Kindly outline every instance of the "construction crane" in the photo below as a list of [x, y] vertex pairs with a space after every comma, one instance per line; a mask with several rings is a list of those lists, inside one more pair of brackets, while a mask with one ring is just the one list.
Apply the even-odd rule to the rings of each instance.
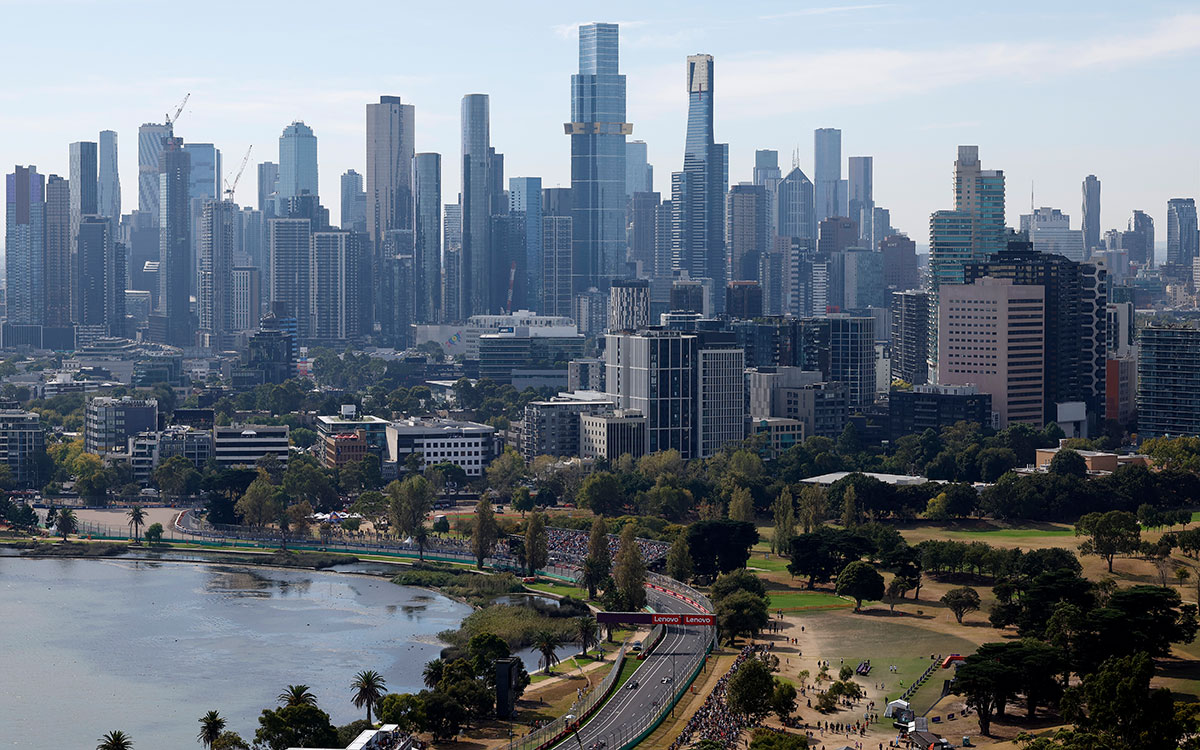
[[247, 150], [242, 160], [238, 170], [232, 182], [226, 180], [224, 193], [226, 200], [232, 201], [236, 187], [247, 165], [252, 149], [252, 144]]
[[181, 115], [185, 106], [190, 98], [190, 92], [188, 92], [175, 110], [174, 115], [169, 114], [165, 115], [166, 123], [165, 123], [167, 127], [171, 128]]

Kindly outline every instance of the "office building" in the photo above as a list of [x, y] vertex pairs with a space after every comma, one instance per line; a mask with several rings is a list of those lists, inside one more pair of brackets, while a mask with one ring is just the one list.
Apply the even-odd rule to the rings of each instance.
[[580, 419], [582, 415], [602, 413], [612, 410], [613, 402], [607, 398], [558, 397], [548, 400], [534, 401], [527, 404], [524, 411], [521, 450], [523, 456], [528, 463], [538, 456], [572, 457], [580, 455]]
[[115, 241], [114, 221], [108, 217], [84, 216], [79, 226], [77, 241], [79, 278], [80, 282], [79, 297], [80, 305], [76, 321], [82, 330], [87, 328], [89, 337], [102, 336], [124, 337], [125, 311], [124, 295], [126, 274], [124, 246]]
[[702, 458], [713, 456], [727, 445], [741, 442], [745, 436], [745, 355], [743, 350], [735, 345], [711, 343], [702, 341], [697, 351], [696, 456]]
[[932, 288], [935, 292], [943, 284], [962, 284], [962, 265], [973, 260], [980, 260], [1005, 248], [1005, 221], [1004, 217], [1005, 179], [1002, 170], [982, 170], [977, 146], [960, 146], [954, 168], [955, 207], [953, 211], [938, 211], [932, 214], [930, 222], [930, 268]]
[[1149, 438], [1167, 436], [1200, 436], [1200, 329], [1192, 326], [1151, 324], [1142, 329], [1139, 334], [1137, 418], [1139, 438]]
[[706, 315], [710, 307], [705, 287], [701, 281], [684, 279], [673, 282], [671, 288], [669, 309], [673, 312], [691, 312]]
[[488, 253], [490, 246], [490, 220], [495, 208], [493, 192], [492, 167], [489, 127], [489, 100], [487, 94], [471, 94], [463, 97], [461, 112], [462, 155], [461, 168], [461, 253], [459, 311], [461, 318], [492, 312], [489, 274], [491, 262]]
[[[845, 383], [827, 381], [821, 372], [806, 370], [797, 366], [761, 366], [746, 370], [748, 414], [753, 429], [760, 432], [762, 420], [788, 420], [784, 423], [767, 424], [770, 433], [786, 433], [798, 432], [801, 439], [814, 436], [836, 439], [844, 429], [849, 417], [849, 389]], [[798, 430], [792, 429], [792, 424], [798, 426]]]
[[360, 288], [362, 259], [361, 235], [344, 231], [314, 232], [311, 237], [311, 253], [309, 267], [311, 277], [310, 306], [311, 314], [310, 335], [312, 339], [339, 344], [356, 339], [360, 333], [361, 314], [359, 309], [363, 296]]
[[730, 188], [726, 200], [726, 245], [731, 258], [728, 279], [732, 281], [758, 281], [760, 274], [760, 265], [769, 245], [768, 203], [766, 187], [742, 182]]
[[660, 276], [669, 272], [669, 268], [660, 269], [658, 265], [658, 224], [661, 199], [659, 192], [638, 192], [633, 195], [630, 202], [628, 240], [629, 238], [629, 260], [647, 276]]
[[158, 416], [157, 399], [139, 399], [127, 396], [118, 398], [96, 396], [88, 400], [85, 408], [84, 431], [84, 451], [98, 455], [125, 451], [128, 438], [140, 432], [157, 429]]
[[802, 239], [804, 247], [814, 248], [817, 241], [817, 221], [814, 200], [814, 185], [797, 165], [789, 173], [779, 184], [777, 195], [777, 209], [778, 235], [782, 237], [790, 237]]
[[[672, 174], [672, 205], [674, 214], [673, 247], [676, 268], [687, 271], [692, 279], [709, 279], [713, 289], [724, 289], [726, 280], [725, 239], [725, 195], [728, 183], [728, 145], [714, 143], [714, 63], [711, 55], [694, 55], [687, 58], [687, 81], [689, 107], [683, 171]], [[718, 315], [722, 311], [724, 299], [719, 294], [714, 301]]]
[[992, 396], [986, 393], [980, 393], [976, 385], [916, 385], [910, 390], [892, 389], [889, 396], [889, 437], [894, 441], [906, 435], [921, 435], [926, 429], [940, 433], [942, 429], [964, 421], [987, 427], [991, 426], [992, 406]]
[[255, 467], [261, 459], [271, 455], [282, 465], [286, 466], [289, 456], [289, 427], [285, 425], [275, 426], [248, 424], [235, 424], [226, 426], [214, 426], [213, 431], [213, 456], [216, 463], [220, 468], [246, 467], [251, 468]]
[[11, 479], [17, 487], [41, 489], [50, 477], [42, 474], [40, 457], [44, 454], [45, 432], [40, 423], [39, 413], [24, 411], [15, 407], [15, 401], [0, 406], [0, 463], [8, 467]]
[[376, 247], [381, 247], [385, 232], [412, 228], [413, 195], [413, 161], [415, 154], [415, 107], [410, 104], [403, 104], [399, 96], [381, 96], [379, 102], [366, 104], [366, 164], [367, 222], [370, 236]]
[[239, 367], [232, 372], [234, 388], [241, 390], [268, 383], [279, 384], [295, 375], [296, 343], [294, 333], [284, 330], [279, 318], [272, 312], [263, 317], [259, 323], [259, 330], [251, 336]]
[[[5, 245], [6, 295], [6, 318], [8, 322], [25, 325], [40, 325], [46, 323], [47, 298], [46, 258], [47, 254], [46, 231], [46, 188], [45, 177], [37, 172], [36, 167], [17, 166], [14, 172], [6, 175], [6, 222]], [[61, 290], [51, 290], [51, 294], [61, 294]]]
[[514, 177], [509, 180], [508, 201], [508, 214], [519, 226], [518, 237], [523, 244], [519, 265], [524, 271], [522, 282], [527, 307], [540, 310], [543, 299], [543, 238], [542, 183], [539, 177]]
[[1197, 213], [1194, 198], [1171, 198], [1167, 204], [1167, 254], [1166, 259], [1169, 274], [1176, 279], [1191, 281], [1192, 262], [1200, 255], [1200, 235], [1197, 228]]
[[928, 348], [930, 303], [928, 293], [918, 290], [892, 292], [891, 317], [890, 359], [891, 379], [915, 385], [926, 384], [928, 377]]
[[876, 247], [882, 256], [883, 266], [883, 282], [886, 289], [893, 291], [900, 291], [915, 288], [919, 282], [918, 265], [915, 242], [904, 234], [892, 234], [883, 238]]
[[[578, 334], [561, 336], [545, 335], [544, 331], [521, 327], [516, 328], [478, 335], [479, 377], [489, 379], [496, 383], [509, 384], [514, 381], [517, 370], [555, 371], [560, 387], [566, 384], [568, 362], [584, 355], [585, 336]], [[586, 330], [581, 323], [580, 330]]]
[[283, 304], [288, 312], [288, 317], [296, 319], [296, 332], [301, 339], [310, 336], [311, 316], [311, 222], [307, 219], [270, 219], [268, 223], [270, 260], [269, 299], [272, 305]]
[[83, 216], [99, 214], [98, 192], [98, 150], [96, 142], [76, 142], [69, 145], [70, 225], [69, 231], [70, 253], [70, 263], [69, 267], [70, 285], [67, 291], [70, 297], [72, 322], [78, 320], [80, 304], [80, 285], [78, 259], [78, 231]]
[[1058, 209], [1043, 207], [1034, 210], [1033, 214], [1020, 216], [1020, 229], [1027, 233], [1035, 251], [1040, 253], [1060, 255], [1075, 261], [1082, 261], [1086, 259], [1087, 253], [1083, 231], [1070, 229], [1070, 217]]
[[461, 468], [468, 477], [481, 477], [486, 467], [496, 455], [495, 427], [472, 422], [441, 419], [426, 419], [410, 418], [386, 424], [386, 454], [388, 462], [402, 466], [410, 455], [419, 454], [424, 468], [445, 462], [454, 464]]
[[287, 216], [287, 200], [298, 196], [309, 195], [315, 197], [319, 196], [317, 139], [312, 129], [301, 121], [295, 121], [284, 129], [279, 139], [279, 155], [278, 178], [276, 193], [276, 216]]
[[645, 454], [646, 425], [647, 417], [636, 410], [615, 410], [608, 412], [582, 414], [579, 418], [579, 455], [583, 458], [596, 458], [614, 460], [626, 455], [634, 459], [639, 458]]
[[[233, 289], [234, 247], [240, 211], [233, 201], [206, 200], [204, 204], [199, 230], [198, 320], [200, 342], [202, 346], [219, 350], [227, 348], [232, 345], [232, 335], [238, 330], [233, 323], [233, 302], [231, 294]], [[257, 321], [257, 310], [252, 318]]]
[[647, 143], [640, 140], [626, 141], [626, 201], [630, 200], [638, 193], [648, 193], [653, 191], [653, 168], [648, 161]]
[[260, 268], [252, 266], [236, 266], [232, 268], [230, 298], [230, 331], [235, 334], [254, 330], [258, 324], [262, 305], [262, 285]]
[[876, 363], [874, 319], [843, 314], [832, 314], [795, 321], [797, 349], [795, 359], [778, 363], [801, 367], [806, 370], [821, 372], [824, 380], [846, 384], [848, 391], [848, 403], [852, 412], [874, 403], [876, 391]]
[[881, 253], [859, 248], [850, 248], [845, 252], [830, 255], [830, 266], [833, 270], [833, 288], [841, 292], [840, 300], [829, 302], [843, 309], [850, 310], [883, 309], [888, 303], [884, 281], [883, 257]]
[[573, 292], [578, 293], [594, 287], [605, 291], [611, 280], [619, 274], [625, 256], [626, 238], [625, 232], [627, 137], [634, 127], [626, 121], [626, 79], [619, 71], [619, 30], [617, 24], [595, 23], [579, 26], [579, 72], [571, 76], [571, 121], [563, 127], [571, 142], [571, 193], [573, 201]]
[[195, 323], [190, 307], [190, 289], [193, 272], [190, 205], [188, 195], [191, 167], [189, 154], [185, 151], [182, 139], [171, 137], [166, 140], [160, 159], [161, 170], [159, 195], [160, 209], [159, 233], [160, 247], [158, 272], [159, 302], [158, 306], [163, 318], [164, 337], [162, 343], [183, 347], [195, 345]]
[[1094, 175], [1087, 175], [1082, 184], [1082, 228], [1085, 253], [1085, 258], [1100, 246], [1100, 239], [1101, 181]]
[[1041, 286], [1014, 284], [1011, 280], [982, 277], [970, 284], [942, 286], [939, 291], [938, 357], [938, 385], [977, 385], [980, 392], [991, 396], [993, 409], [997, 414], [997, 428], [1003, 429], [1017, 422], [1040, 428], [1043, 424], [1045, 291]]
[[852, 247], [858, 247], [859, 233], [858, 223], [849, 218], [838, 216], [832, 216], [819, 221], [817, 251], [828, 254], [844, 252]]
[[417, 323], [432, 323], [440, 320], [442, 311], [441, 264], [442, 239], [441, 156], [436, 153], [427, 152], [416, 154], [413, 164], [414, 229], [415, 319]]
[[340, 226], [342, 230], [367, 233], [367, 200], [363, 176], [355, 170], [349, 169], [340, 177]]
[[841, 130], [834, 128], [819, 128], [814, 133], [814, 171], [815, 221], [820, 221], [832, 216], [846, 216], [849, 207], [842, 208], [845, 188], [841, 176]]
[[610, 332], [639, 330], [649, 325], [650, 291], [650, 281], [642, 279], [613, 280], [609, 291], [608, 314], [608, 323], [607, 328]]
[[[1152, 217], [1140, 210], [1134, 210], [1127, 226], [1128, 231], [1122, 238], [1122, 248], [1129, 249], [1129, 262], [1139, 267], [1151, 267], [1155, 265], [1154, 223]], [[1137, 237], [1136, 244], [1131, 243], [1132, 237]]]
[[867, 156], [849, 157], [848, 210], [846, 216], [856, 222], [859, 228], [859, 238], [857, 246], [873, 250], [878, 249], [872, 242], [874, 231], [872, 226], [875, 206], [873, 196], [873, 157]]
[[[68, 290], [71, 281], [70, 262], [70, 190], [69, 181], [53, 174], [47, 178], [45, 191], [44, 272], [44, 283], [43, 294], [45, 315], [44, 324], [48, 326], [63, 327], [69, 326], [71, 322], [70, 295], [64, 293], [50, 294], [50, 290]], [[150, 249], [154, 260], [158, 259], [159, 253], [157, 228], [155, 228], [148, 239], [152, 241]], [[9, 279], [9, 316], [12, 317], [12, 275]], [[154, 216], [154, 227], [157, 227], [158, 216]], [[154, 194], [157, 202], [157, 188]]]
[[150, 218], [155, 227], [160, 219], [159, 200], [160, 174], [161, 170], [160, 161], [166, 139], [172, 136], [172, 129], [170, 124], [147, 123], [140, 126], [138, 132], [138, 210]]
[[271, 162], [262, 162], [257, 165], [257, 198], [256, 209], [266, 217], [274, 217], [278, 191], [279, 168], [277, 163]]
[[756, 281], [731, 281], [726, 289], [726, 315], [732, 319], [753, 319], [763, 316], [763, 292], [762, 285]]
[[98, 214], [113, 219], [114, 225], [121, 219], [121, 197], [118, 164], [117, 132], [110, 130], [104, 130], [99, 133], [98, 150]]
[[755, 151], [755, 162], [752, 174], [752, 183], [763, 187], [766, 193], [767, 209], [768, 241], [772, 241], [775, 237], [780, 235], [779, 226], [779, 214], [778, 189], [782, 179], [782, 173], [779, 166], [778, 151], [774, 150], [761, 149]]

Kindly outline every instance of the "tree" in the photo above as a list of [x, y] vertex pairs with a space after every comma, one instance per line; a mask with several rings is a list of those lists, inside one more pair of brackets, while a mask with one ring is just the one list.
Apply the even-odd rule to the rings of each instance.
[[313, 514], [313, 507], [305, 500], [287, 507], [285, 513], [289, 529], [299, 538], [303, 540], [308, 538], [311, 530], [311, 518]]
[[635, 536], [634, 524], [628, 524], [622, 528], [619, 548], [612, 574], [617, 589], [628, 604], [631, 610], [637, 610], [645, 605], [646, 595], [644, 587], [646, 576], [646, 567]]
[[828, 513], [828, 501], [824, 488], [817, 485], [803, 485], [798, 500], [798, 512], [797, 517], [805, 534], [818, 528], [825, 519]]
[[495, 674], [494, 665], [497, 660], [512, 655], [509, 646], [503, 639], [492, 633], [485, 633], [473, 635], [467, 645], [467, 652], [474, 674], [489, 684], [494, 687]]
[[718, 603], [728, 596], [739, 591], [748, 591], [765, 599], [768, 594], [764, 582], [753, 573], [746, 569], [740, 569], [719, 575], [713, 584], [710, 591], [712, 602]]
[[861, 561], [853, 561], [846, 566], [838, 576], [835, 590], [838, 595], [852, 597], [855, 601], [855, 612], [860, 611], [862, 600], [878, 600], [882, 598], [884, 593], [884, 583], [882, 577], [875, 568], [868, 563]]
[[841, 523], [844, 528], [849, 529], [857, 526], [860, 520], [860, 512], [857, 501], [857, 492], [854, 485], [852, 484], [845, 488], [842, 498], [842, 510]]
[[[753, 731], [748, 750], [806, 750], [809, 746], [808, 740], [802, 735], [789, 733], [782, 731], [761, 728]], [[693, 748], [699, 749], [701, 745], [694, 745]], [[718, 745], [718, 750], [724, 746]]]
[[427, 730], [431, 732], [434, 738], [440, 740], [447, 740], [457, 735], [468, 716], [466, 708], [451, 696], [437, 691], [430, 693], [424, 691], [420, 694], [423, 698]]
[[436, 494], [431, 484], [423, 476], [415, 474], [407, 477], [402, 482], [398, 480], [391, 482], [386, 489], [389, 500], [389, 507], [391, 518], [399, 534], [410, 536], [418, 544], [419, 559], [423, 561], [423, 553], [429, 531], [425, 524], [427, 515], [432, 511]]
[[547, 564], [549, 559], [548, 540], [544, 513], [534, 513], [530, 518], [527, 525], [525, 539], [525, 552], [528, 575], [532, 576]]
[[287, 496], [296, 502], [307, 501], [312, 507], [321, 512], [329, 512], [338, 508], [339, 496], [325, 471], [311, 457], [301, 456], [290, 461], [282, 476], [282, 487]]
[[378, 711], [378, 718], [382, 723], [396, 724], [401, 731], [412, 733], [424, 730], [426, 724], [426, 720], [424, 703], [418, 695], [393, 693], [384, 696], [380, 703]]
[[78, 523], [74, 511], [66, 508], [59, 510], [55, 520], [55, 524], [58, 533], [65, 542], [70, 534], [75, 533], [78, 529]]
[[776, 498], [773, 504], [774, 526], [771, 543], [771, 553], [782, 555], [787, 553], [791, 539], [795, 534], [795, 511], [793, 498], [788, 488], [784, 487]]
[[293, 747], [331, 747], [338, 739], [336, 728], [330, 723], [329, 715], [312, 704], [304, 703], [295, 705], [288, 705], [272, 710], [264, 708], [259, 718], [259, 726], [255, 734], [255, 744], [274, 750], [286, 750]]
[[728, 680], [726, 694], [727, 705], [730, 711], [748, 717], [752, 724], [756, 724], [771, 712], [774, 689], [774, 679], [768, 667], [761, 659], [751, 658], [743, 662]]
[[424, 666], [422, 674], [423, 683], [430, 689], [436, 688], [442, 680], [445, 670], [446, 663], [442, 659], [438, 658], [429, 662]]
[[686, 532], [677, 534], [668, 552], [666, 559], [666, 571], [668, 576], [686, 584], [691, 579], [693, 570], [691, 553]]
[[251, 750], [250, 746], [237, 732], [225, 731], [212, 743], [209, 750]]
[[211, 749], [213, 745], [220, 737], [226, 726], [226, 720], [215, 710], [210, 710], [198, 720], [202, 728], [197, 737], [198, 741], [204, 746]]
[[738, 487], [733, 491], [729, 506], [729, 516], [730, 520], [754, 523], [754, 513], [753, 500], [749, 489], [742, 487]]
[[135, 542], [140, 541], [140, 527], [144, 524], [146, 517], [146, 512], [140, 506], [135, 504], [127, 511], [127, 515], [131, 529]]
[[122, 731], [118, 730], [114, 730], [109, 732], [98, 740], [97, 750], [130, 750], [133, 746], [132, 739]]
[[691, 551], [696, 576], [711, 577], [719, 573], [746, 567], [751, 547], [759, 541], [758, 531], [752, 523], [722, 519], [700, 521], [690, 525], [687, 530], [688, 544]]
[[599, 586], [609, 577], [607, 573], [604, 573], [598, 562], [589, 556], [582, 561], [580, 582], [588, 591], [588, 596], [589, 600], [594, 600]]
[[277, 696], [277, 702], [284, 707], [292, 707], [304, 705], [316, 706], [317, 702], [316, 698], [307, 685], [301, 684], [295, 685], [288, 685], [283, 692]]
[[908, 579], [900, 575], [896, 575], [888, 582], [883, 599], [889, 606], [890, 611], [894, 611], [895, 604], [904, 599], [904, 595], [911, 587]]
[[516, 486], [526, 476], [526, 465], [519, 452], [510, 446], [505, 448], [504, 452], [493, 460], [487, 467], [486, 472], [489, 488], [495, 491], [505, 501], [509, 500]]
[[1085, 459], [1075, 450], [1061, 449], [1055, 453], [1050, 462], [1048, 469], [1049, 473], [1059, 475], [1086, 478], [1088, 470]]
[[949, 590], [940, 601], [950, 609], [956, 617], [956, 621], [961, 624], [965, 614], [979, 610], [981, 605], [980, 597], [977, 591], [970, 587], [962, 587]]
[[471, 548], [476, 560], [478, 570], [483, 568], [485, 559], [490, 555], [495, 544], [499, 537], [500, 530], [490, 501], [485, 493], [480, 498], [475, 507], [475, 522], [471, 542]]
[[772, 711], [777, 715], [782, 722], [790, 718], [796, 707], [797, 693], [795, 685], [776, 678], [772, 693], [771, 702]]
[[808, 588], [813, 588], [815, 584], [827, 581], [844, 568], [848, 563], [859, 559], [870, 551], [872, 546], [869, 539], [852, 531], [820, 525], [811, 532], [795, 536], [791, 542], [789, 573], [794, 576], [804, 576], [808, 578]]
[[595, 567], [601, 581], [611, 573], [611, 557], [607, 523], [603, 517], [598, 516], [593, 519], [590, 530], [587, 559], [594, 561]]
[[715, 606], [719, 629], [727, 638], [729, 643], [733, 643], [740, 634], [752, 637], [766, 627], [770, 620], [765, 597], [750, 591], [737, 591], [721, 599]]
[[556, 654], [556, 650], [560, 644], [558, 636], [549, 630], [543, 630], [534, 634], [532, 644], [532, 648], [541, 654], [545, 673], [550, 674], [553, 666], [559, 662], [558, 658]]
[[199, 488], [201, 478], [192, 461], [183, 455], [177, 454], [162, 462], [151, 474], [152, 481], [168, 496], [178, 497], [194, 494]]
[[351, 684], [351, 689], [353, 690], [352, 703], [358, 708], [366, 707], [367, 713], [367, 721], [370, 722], [373, 707], [379, 702], [385, 692], [386, 681], [379, 673], [373, 670], [363, 670], [356, 674]]
[[279, 517], [283, 502], [276, 496], [276, 489], [266, 478], [258, 477], [248, 486], [245, 493], [236, 505], [236, 511], [241, 516], [244, 523], [252, 527], [261, 528]]
[[598, 631], [598, 626], [594, 617], [590, 616], [575, 617], [575, 631], [576, 637], [581, 647], [581, 655], [586, 656], [590, 646], [596, 642]]
[[162, 524], [157, 522], [152, 524], [146, 529], [145, 536], [146, 543], [152, 547], [157, 546], [161, 544], [164, 532]]
[[1077, 729], [1095, 735], [1103, 741], [1102, 747], [1127, 748], [1175, 748], [1188, 729], [1178, 718], [1170, 690], [1166, 688], [1150, 689], [1150, 683], [1154, 670], [1154, 663], [1144, 652], [1106, 660], [1095, 673], [1085, 677], [1079, 685], [1068, 690], [1062, 701], [1064, 718], [1074, 723]]
[[1089, 513], [1081, 517], [1075, 526], [1075, 535], [1089, 537], [1080, 547], [1081, 554], [1099, 556], [1106, 560], [1109, 573], [1113, 571], [1113, 561], [1116, 555], [1137, 552], [1140, 544], [1140, 526], [1135, 515], [1128, 511], [1112, 510], [1114, 511]]
[[615, 475], [609, 472], [600, 471], [590, 474], [583, 482], [578, 494], [578, 504], [589, 509], [594, 513], [600, 516], [615, 516], [623, 512], [625, 505], [625, 499], [623, 489], [620, 482]]
[[513, 509], [519, 511], [523, 518], [526, 513], [535, 507], [535, 501], [533, 496], [527, 487], [519, 486], [513, 494], [512, 501]]
[[994, 712], [1003, 712], [1004, 705], [1015, 691], [1018, 679], [1014, 669], [1010, 666], [999, 661], [972, 654], [957, 668], [955, 680], [955, 690], [965, 698], [966, 705], [976, 711], [982, 735], [990, 737], [990, 725]]

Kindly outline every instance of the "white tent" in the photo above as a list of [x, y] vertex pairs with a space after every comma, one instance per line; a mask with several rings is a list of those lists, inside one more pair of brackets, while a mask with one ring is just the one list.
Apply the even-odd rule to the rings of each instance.
[[902, 709], [906, 710], [910, 708], [910, 704], [906, 701], [900, 699], [896, 699], [888, 703], [883, 715], [887, 718], [891, 718], [897, 709]]

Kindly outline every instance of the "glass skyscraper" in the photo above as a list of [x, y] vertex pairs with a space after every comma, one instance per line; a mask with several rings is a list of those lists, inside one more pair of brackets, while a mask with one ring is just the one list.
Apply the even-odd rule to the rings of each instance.
[[159, 162], [164, 146], [164, 140], [172, 135], [172, 129], [169, 124], [145, 123], [138, 128], [138, 210], [150, 216], [156, 227], [159, 219], [159, 182], [160, 166]]
[[277, 215], [282, 216], [287, 214], [287, 199], [307, 193], [313, 196], [318, 196], [317, 139], [312, 129], [300, 121], [296, 121], [285, 128], [279, 139], [279, 158], [277, 196]]
[[625, 212], [626, 194], [626, 137], [632, 133], [632, 125], [626, 122], [626, 79], [618, 71], [619, 47], [618, 24], [594, 23], [579, 27], [579, 73], [571, 76], [572, 104], [571, 122], [565, 124], [565, 131], [571, 138], [571, 165], [573, 209], [573, 288], [575, 292], [604, 287], [620, 274], [626, 246]]
[[121, 198], [118, 165], [117, 132], [109, 130], [100, 131], [98, 145], [98, 207], [100, 215], [110, 217], [116, 222], [120, 222], [121, 212]]
[[542, 210], [542, 183], [540, 177], [512, 177], [509, 182], [509, 212], [520, 217], [524, 225], [525, 260], [526, 278], [525, 285], [526, 297], [529, 307], [541, 311], [543, 273]]
[[728, 183], [728, 145], [714, 143], [713, 104], [714, 89], [713, 84], [714, 63], [711, 55], [695, 55], [687, 57], [687, 80], [689, 104], [683, 171], [672, 174], [672, 204], [675, 214], [673, 240], [676, 268], [687, 271], [692, 278], [711, 279], [715, 312], [723, 313], [726, 277], [725, 246], [725, 195]]
[[[40, 324], [44, 322], [46, 302], [45, 255], [45, 178], [33, 167], [18, 167], [6, 177], [6, 238], [7, 318], [10, 322], [25, 324]], [[61, 296], [61, 290], [55, 289], [53, 293]]]
[[818, 223], [828, 217], [845, 215], [849, 211], [842, 208], [845, 193], [841, 177], [841, 130], [834, 128], [819, 128], [814, 133], [814, 176], [816, 219]]
[[459, 314], [464, 321], [472, 315], [489, 313], [489, 231], [493, 204], [491, 170], [493, 163], [490, 147], [489, 97], [485, 94], [470, 94], [463, 97], [461, 113], [462, 162], [460, 203], [461, 207], [461, 253]]
[[437, 153], [428, 152], [416, 154], [413, 161], [415, 230], [414, 251], [415, 296], [414, 315], [416, 323], [434, 323], [438, 321], [442, 313], [441, 292], [441, 250], [442, 246], [441, 185], [441, 156]]

